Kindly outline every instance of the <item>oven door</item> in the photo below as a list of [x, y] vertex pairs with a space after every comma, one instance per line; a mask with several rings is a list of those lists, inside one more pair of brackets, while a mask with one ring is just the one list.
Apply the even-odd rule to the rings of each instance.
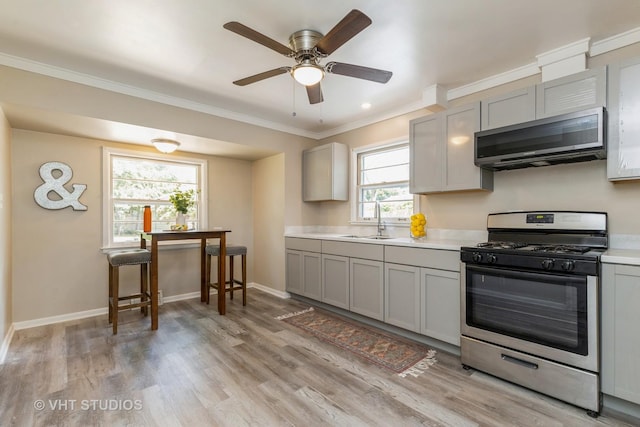
[[479, 266], [466, 264], [461, 279], [461, 331], [463, 335], [595, 372], [599, 372], [598, 339], [598, 284], [597, 277], [519, 271], [505, 268]]

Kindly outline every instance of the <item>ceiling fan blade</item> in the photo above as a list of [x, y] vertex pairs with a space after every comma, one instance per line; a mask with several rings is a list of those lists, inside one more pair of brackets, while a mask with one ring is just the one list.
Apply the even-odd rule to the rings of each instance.
[[323, 102], [323, 98], [320, 81], [316, 85], [306, 86], [306, 88], [310, 104], [315, 104]]
[[274, 69], [241, 79], [233, 82], [233, 84], [240, 86], [244, 86], [272, 77], [289, 72], [290, 67], [279, 67], [281, 68]]
[[381, 83], [387, 83], [392, 76], [393, 72], [373, 68], [337, 62], [329, 62], [325, 67], [325, 71], [328, 73], [341, 75], [363, 79]]
[[236, 21], [232, 21], [223, 25], [224, 28], [251, 40], [286, 56], [292, 56], [296, 53], [288, 47], [256, 31]]
[[366, 15], [357, 9], [353, 9], [316, 44], [316, 49], [325, 55], [329, 55], [340, 47], [372, 23], [371, 19]]

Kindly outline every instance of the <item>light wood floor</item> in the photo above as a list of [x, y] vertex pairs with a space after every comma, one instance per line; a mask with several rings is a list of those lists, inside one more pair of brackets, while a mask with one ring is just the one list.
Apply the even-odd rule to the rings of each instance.
[[0, 426], [91, 426], [95, 425], [162, 426], [429, 426], [632, 426], [605, 413], [595, 421], [582, 410], [480, 373], [461, 369], [458, 357], [439, 351], [436, 364], [420, 376], [403, 378], [323, 342], [284, 322], [275, 320], [276, 316], [308, 307], [296, 300], [282, 300], [254, 289], [248, 289], [248, 307], [243, 308], [239, 297], [227, 305], [227, 316], [219, 316], [214, 308], [193, 300], [170, 303], [161, 306], [159, 331], [151, 332], [148, 318], [141, 318], [139, 312], [122, 312], [118, 335], [113, 337], [106, 316], [17, 331], [13, 338], [5, 364], [0, 366]]

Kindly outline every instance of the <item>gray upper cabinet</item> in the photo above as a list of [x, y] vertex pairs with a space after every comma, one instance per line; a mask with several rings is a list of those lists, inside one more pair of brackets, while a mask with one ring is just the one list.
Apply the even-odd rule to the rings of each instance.
[[482, 130], [487, 130], [530, 121], [535, 119], [535, 111], [536, 107], [535, 96], [536, 98], [535, 86], [529, 86], [504, 95], [497, 96], [481, 101], [481, 126]]
[[607, 175], [610, 180], [639, 179], [640, 175], [640, 57], [620, 63], [610, 64], [609, 69], [609, 79], [608, 134]]
[[588, 70], [561, 78], [536, 85], [536, 118], [543, 118], [607, 105], [607, 67], [602, 67]]
[[410, 192], [422, 194], [453, 191], [474, 190], [493, 190], [493, 175], [491, 171], [484, 170], [474, 165], [474, 133], [480, 129], [480, 102], [455, 108], [410, 121]]
[[483, 100], [481, 107], [481, 117], [482, 131], [526, 122], [534, 120], [607, 105], [607, 67], [602, 67], [585, 71], [536, 85], [527, 87], [502, 95]]
[[412, 120], [410, 123], [410, 192], [414, 194], [421, 193], [436, 192], [441, 191], [442, 185], [442, 172], [443, 166], [440, 160], [441, 154], [440, 143], [441, 135], [441, 119], [436, 113], [428, 116]]
[[334, 142], [303, 151], [302, 162], [302, 183], [303, 201], [324, 201], [329, 200], [348, 201], [348, 180], [349, 150], [347, 145]]

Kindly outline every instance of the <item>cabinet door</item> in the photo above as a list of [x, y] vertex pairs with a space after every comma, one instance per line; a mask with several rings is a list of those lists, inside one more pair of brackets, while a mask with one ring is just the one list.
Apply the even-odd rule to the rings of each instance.
[[450, 191], [482, 189], [493, 189], [492, 172], [481, 169], [474, 164], [474, 133], [480, 129], [480, 103], [467, 105], [442, 112], [445, 140], [443, 142], [445, 151], [443, 191]]
[[295, 250], [286, 250], [286, 291], [297, 294], [303, 294], [303, 286], [302, 263], [302, 252]]
[[344, 256], [327, 255], [323, 253], [322, 258], [322, 302], [349, 310], [349, 258]]
[[442, 182], [443, 172], [441, 140], [442, 140], [442, 131], [440, 117], [437, 113], [410, 121], [410, 193], [417, 193], [438, 192], [442, 190]]
[[303, 201], [343, 200], [348, 200], [348, 148], [345, 144], [331, 143], [325, 145], [304, 151], [302, 161], [302, 173]]
[[607, 76], [607, 67], [600, 67], [543, 83], [536, 86], [536, 118], [542, 118], [598, 107], [606, 106]]
[[602, 264], [602, 271], [602, 392], [640, 405], [640, 369], [638, 361], [640, 360], [640, 335], [637, 330], [640, 323], [640, 311], [638, 307], [640, 300], [640, 267], [622, 265]]
[[494, 97], [481, 101], [481, 129], [486, 130], [535, 120], [536, 97], [535, 86], [530, 86], [512, 92], [508, 94]]
[[312, 252], [303, 252], [302, 255], [303, 289], [303, 295], [316, 300], [321, 300], [322, 277], [321, 274], [321, 254]]
[[609, 68], [609, 83], [608, 134], [607, 173], [609, 180], [640, 178], [640, 57], [635, 59], [621, 63], [612, 64]]
[[421, 268], [421, 333], [439, 340], [458, 346], [460, 346], [460, 273], [433, 269]]
[[420, 332], [420, 268], [418, 267], [386, 263], [385, 266], [385, 298], [384, 300], [385, 312], [384, 322], [409, 330], [416, 332]]
[[383, 262], [351, 258], [350, 261], [350, 311], [382, 321], [384, 320], [384, 273]]

